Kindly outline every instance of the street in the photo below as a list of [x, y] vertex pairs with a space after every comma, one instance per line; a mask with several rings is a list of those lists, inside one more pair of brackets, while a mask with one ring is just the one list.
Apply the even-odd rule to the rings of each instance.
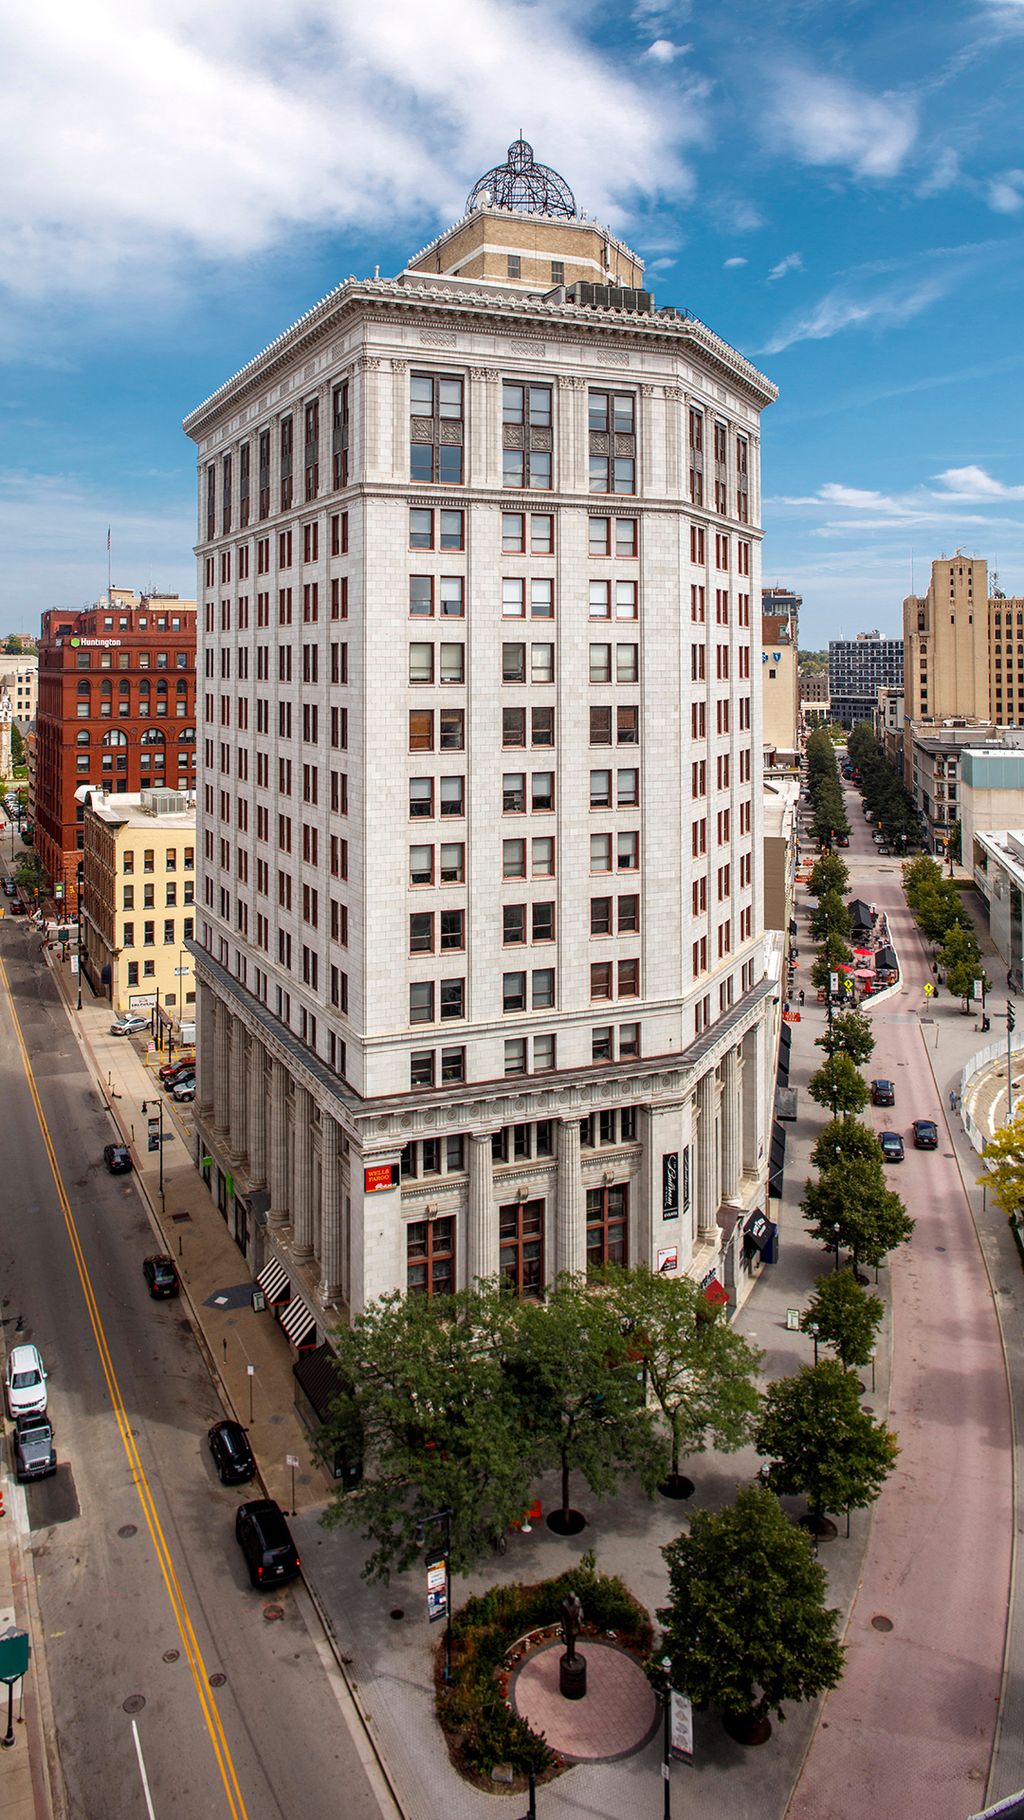
[[342, 1785], [346, 1815], [370, 1817], [380, 1812], [344, 1715], [340, 1679], [301, 1581], [273, 1596], [252, 1592], [232, 1530], [237, 1503], [261, 1490], [220, 1487], [206, 1447], [206, 1429], [224, 1413], [195, 1340], [184, 1301], [151, 1302], [142, 1277], [142, 1258], [159, 1248], [132, 1177], [111, 1177], [101, 1154], [114, 1133], [50, 974], [40, 959], [35, 933], [7, 919], [0, 928], [0, 1040], [4, 1061], [0, 1170], [8, 1186], [0, 1245], [4, 1343], [30, 1339], [44, 1355], [59, 1464], [58, 1475], [25, 1488], [43, 1636], [34, 1639], [34, 1672], [47, 1671], [70, 1814], [77, 1820], [124, 1814], [256, 1817], [336, 1815]]

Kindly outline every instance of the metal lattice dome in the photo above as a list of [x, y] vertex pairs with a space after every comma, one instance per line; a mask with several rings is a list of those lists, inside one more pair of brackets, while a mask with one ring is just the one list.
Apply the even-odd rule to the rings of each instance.
[[477, 181], [467, 200], [466, 212], [490, 204], [527, 213], [543, 213], [570, 218], [576, 215], [575, 199], [569, 187], [557, 172], [535, 161], [532, 146], [520, 137], [509, 147], [506, 163], [490, 170]]

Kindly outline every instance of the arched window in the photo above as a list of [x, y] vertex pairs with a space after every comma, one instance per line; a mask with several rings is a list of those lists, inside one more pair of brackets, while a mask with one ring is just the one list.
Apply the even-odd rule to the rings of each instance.
[[76, 745], [81, 746], [88, 746], [90, 742], [90, 735], [89, 730], [86, 729], [77, 731], [76, 738]]
[[164, 746], [166, 737], [164, 731], [158, 728], [148, 728], [142, 733], [140, 745], [147, 746], [155, 745]]
[[104, 747], [127, 747], [128, 741], [126, 733], [122, 729], [112, 728], [104, 733], [102, 737], [102, 743]]

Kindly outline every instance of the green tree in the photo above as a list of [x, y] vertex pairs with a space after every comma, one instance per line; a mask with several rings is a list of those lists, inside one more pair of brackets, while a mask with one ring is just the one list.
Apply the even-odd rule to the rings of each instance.
[[954, 861], [960, 863], [962, 859], [962, 821], [958, 818], [949, 831], [947, 852], [951, 855]]
[[19, 856], [15, 872], [15, 881], [21, 890], [30, 893], [35, 897], [49, 895], [50, 881], [38, 853], [32, 851]]
[[878, 1329], [884, 1313], [884, 1305], [879, 1297], [867, 1293], [852, 1272], [841, 1270], [824, 1273], [817, 1280], [815, 1293], [801, 1319], [802, 1331], [807, 1332], [816, 1325], [819, 1340], [833, 1346], [838, 1358], [845, 1367], [863, 1367], [870, 1361]]
[[851, 1252], [855, 1268], [859, 1263], [880, 1264], [891, 1250], [910, 1237], [915, 1226], [898, 1194], [886, 1187], [880, 1166], [869, 1160], [853, 1160], [822, 1172], [817, 1182], [808, 1182], [801, 1208], [815, 1238], [828, 1247]]
[[1015, 1117], [998, 1129], [985, 1145], [983, 1155], [987, 1171], [977, 1179], [991, 1191], [996, 1202], [1008, 1216], [1024, 1215], [1024, 1104]]
[[849, 872], [845, 863], [836, 853], [822, 853], [815, 862], [808, 880], [808, 892], [819, 899], [831, 892], [836, 892], [843, 900], [849, 888]]
[[636, 1469], [647, 1486], [654, 1484], [663, 1458], [619, 1318], [609, 1296], [594, 1292], [577, 1279], [562, 1276], [544, 1304], [519, 1300], [498, 1290], [491, 1295], [485, 1321], [494, 1355], [499, 1358], [520, 1424], [543, 1467], [558, 1466], [561, 1474], [561, 1524], [565, 1531], [571, 1524], [570, 1473], [580, 1471], [595, 1496], [609, 1496], [617, 1489], [623, 1469]]
[[836, 1014], [821, 1036], [816, 1039], [816, 1046], [822, 1047], [828, 1056], [845, 1055], [858, 1067], [863, 1066], [870, 1058], [876, 1045], [872, 1025], [862, 1011], [853, 1008]]
[[839, 934], [831, 934], [822, 942], [816, 959], [812, 966], [812, 981], [816, 988], [828, 991], [829, 975], [852, 963], [853, 957], [852, 950]]
[[838, 1053], [827, 1058], [808, 1083], [808, 1093], [819, 1105], [831, 1109], [834, 1118], [838, 1113], [856, 1114], [862, 1111], [867, 1104], [870, 1096], [868, 1087], [853, 1061], [844, 1053]]
[[392, 1571], [408, 1569], [421, 1553], [416, 1524], [442, 1509], [452, 1510], [452, 1561], [457, 1570], [469, 1568], [528, 1506], [535, 1455], [498, 1360], [479, 1345], [479, 1296], [470, 1291], [453, 1297], [385, 1296], [335, 1334], [340, 1380], [352, 1388], [340, 1397], [318, 1436], [319, 1455], [329, 1461], [339, 1449], [365, 1460], [365, 1475], [357, 1491], [347, 1495], [337, 1488], [323, 1520], [326, 1526], [344, 1525], [359, 1530], [374, 1546], [363, 1570], [367, 1578], [387, 1581]]
[[[980, 949], [973, 931], [955, 923], [948, 931], [939, 951], [939, 962], [947, 985], [952, 995], [964, 1001], [964, 1008], [968, 1010], [975, 979], [984, 978]], [[987, 989], [991, 982], [986, 982]]]
[[[609, 1274], [610, 1299], [634, 1362], [642, 1362], [648, 1383], [662, 1415], [669, 1440], [668, 1488], [679, 1491], [686, 1483], [680, 1470], [682, 1458], [703, 1452], [710, 1443], [720, 1452], [733, 1452], [749, 1440], [761, 1400], [753, 1381], [763, 1359], [717, 1311], [711, 1309], [699, 1285], [688, 1277], [667, 1277], [642, 1268]], [[660, 1456], [659, 1477], [664, 1479], [665, 1455]]]
[[669, 1603], [656, 1613], [663, 1628], [664, 1650], [671, 1660], [671, 1682], [697, 1703], [711, 1703], [738, 1717], [764, 1718], [773, 1712], [782, 1721], [784, 1703], [811, 1699], [840, 1682], [845, 1654], [838, 1637], [839, 1613], [826, 1607], [826, 1579], [806, 1537], [788, 1521], [770, 1491], [754, 1485], [740, 1490], [734, 1504], [719, 1512], [694, 1511], [689, 1531], [662, 1549], [669, 1571]]
[[811, 1153], [811, 1163], [820, 1171], [844, 1167], [846, 1163], [855, 1160], [871, 1162], [878, 1168], [880, 1183], [883, 1158], [881, 1146], [875, 1134], [867, 1125], [852, 1117], [831, 1119], [821, 1130]]
[[809, 924], [811, 936], [817, 942], [823, 941], [831, 935], [837, 935], [845, 939], [849, 938], [852, 928], [851, 914], [841, 896], [835, 891], [827, 891], [820, 899], [810, 915]]
[[861, 1406], [858, 1382], [837, 1359], [825, 1359], [769, 1386], [756, 1441], [757, 1451], [771, 1462], [767, 1484], [780, 1495], [806, 1495], [814, 1525], [819, 1526], [825, 1513], [866, 1507], [876, 1499], [899, 1453], [896, 1436]]
[[11, 721], [11, 755], [12, 767], [17, 771], [25, 765], [25, 752], [23, 736], [16, 722]]

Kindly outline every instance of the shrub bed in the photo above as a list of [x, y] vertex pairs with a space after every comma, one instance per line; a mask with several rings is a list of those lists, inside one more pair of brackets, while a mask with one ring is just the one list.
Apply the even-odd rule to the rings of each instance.
[[466, 1778], [493, 1791], [492, 1771], [499, 1765], [510, 1765], [515, 1779], [511, 1786], [523, 1786], [530, 1766], [541, 1780], [560, 1772], [565, 1762], [512, 1710], [508, 1690], [514, 1669], [533, 1646], [560, 1636], [563, 1601], [575, 1591], [585, 1614], [580, 1636], [613, 1636], [620, 1645], [643, 1657], [651, 1648], [652, 1628], [647, 1614], [619, 1578], [597, 1573], [592, 1552], [578, 1564], [553, 1580], [527, 1585], [517, 1583], [497, 1585], [453, 1614], [451, 1683], [442, 1679], [443, 1645], [439, 1647], [435, 1667], [437, 1713], [454, 1764]]

